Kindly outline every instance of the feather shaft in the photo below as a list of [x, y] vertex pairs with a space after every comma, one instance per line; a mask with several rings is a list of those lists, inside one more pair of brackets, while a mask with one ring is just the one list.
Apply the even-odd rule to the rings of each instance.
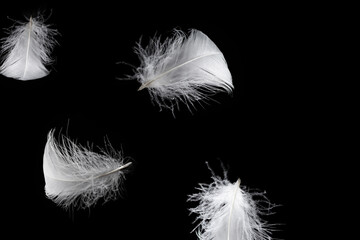
[[241, 181], [240, 178], [239, 178], [236, 183], [235, 186], [234, 196], [232, 202], [229, 216], [228, 223], [228, 230], [227, 239], [230, 240], [230, 234], [231, 224], [231, 220], [233, 213], [234, 205], [236, 198], [237, 193], [238, 193]]
[[142, 84], [138, 90], [139, 91], [149, 86], [151, 83], [167, 74], [185, 65], [202, 58], [214, 55], [218, 55], [221, 53], [209, 53], [211, 54], [207, 54], [200, 56], [196, 57], [185, 62], [174, 67], [163, 73], [159, 75], [153, 79]]
[[28, 35], [26, 51], [25, 64], [24, 70], [22, 78], [25, 78], [28, 66], [29, 54], [31, 38], [32, 21], [32, 17], [30, 17], [29, 23], [29, 27], [28, 31], [29, 31]]
[[132, 164], [132, 162], [129, 162], [125, 164], [124, 165], [117, 168], [113, 170], [108, 172], [108, 173], [103, 174], [96, 177], [94, 178], [98, 178], [106, 176], [117, 172], [126, 168]]
[[45, 176], [49, 178], [51, 178], [55, 180], [67, 182], [87, 182], [95, 179], [98, 178], [104, 177], [108, 175], [113, 174], [117, 172], [126, 168], [132, 164], [132, 162], [128, 162], [122, 166], [115, 169], [106, 173], [102, 174], [101, 175], [86, 179], [80, 180], [76, 180], [66, 179], [56, 178], [46, 175]]

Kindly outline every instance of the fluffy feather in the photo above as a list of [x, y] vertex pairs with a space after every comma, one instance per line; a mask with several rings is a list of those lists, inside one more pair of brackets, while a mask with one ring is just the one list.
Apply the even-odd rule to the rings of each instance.
[[7, 77], [22, 80], [31, 80], [41, 78], [49, 74], [49, 72], [44, 65], [50, 64], [52, 61], [50, 54], [53, 47], [57, 42], [53, 37], [57, 34], [57, 30], [51, 29], [44, 22], [43, 18], [41, 16], [34, 18], [30, 17], [29, 22], [22, 23], [20, 22], [11, 29], [8, 37], [4, 39], [1, 53], [5, 56], [0, 69], [1, 74]]
[[225, 91], [231, 93], [233, 88], [232, 78], [225, 59], [222, 53], [214, 43], [203, 33], [197, 30], [191, 30], [188, 38], [185, 33], [179, 30], [175, 30], [173, 36], [161, 43], [160, 37], [151, 39], [149, 44], [146, 48], [142, 48], [139, 42], [135, 50], [142, 64], [136, 69], [134, 77], [142, 84], [139, 90], [147, 88], [151, 96], [152, 101], [157, 103], [160, 107], [170, 108], [173, 112], [175, 106], [180, 102], [184, 102], [187, 107], [191, 110], [194, 101], [205, 100], [218, 91]]
[[84, 208], [89, 207], [94, 204], [103, 197], [105, 201], [114, 198], [118, 195], [120, 186], [124, 180], [124, 169], [129, 166], [131, 162], [125, 163], [125, 159], [119, 153], [110, 155], [104, 151], [100, 154], [96, 153], [76, 144], [65, 137], [62, 138], [60, 143], [55, 141], [52, 130], [50, 130], [45, 148], [43, 159], [43, 169], [45, 181], [45, 190], [47, 197], [59, 205], [65, 208], [78, 206]]
[[[224, 180], [214, 174], [212, 177], [213, 182], [210, 184], [202, 184], [197, 188], [200, 192], [189, 196], [189, 201], [194, 201], [199, 202], [198, 206], [189, 210], [192, 213], [198, 214], [197, 220], [200, 220], [197, 230], [197, 234], [200, 240], [271, 240], [269, 226], [258, 217], [262, 212], [263, 208], [252, 199], [253, 194], [248, 193], [240, 188], [240, 178], [234, 185], [226, 179], [226, 171]], [[268, 211], [272, 208], [265, 197], [264, 203], [269, 204]], [[264, 196], [260, 192], [255, 195]]]

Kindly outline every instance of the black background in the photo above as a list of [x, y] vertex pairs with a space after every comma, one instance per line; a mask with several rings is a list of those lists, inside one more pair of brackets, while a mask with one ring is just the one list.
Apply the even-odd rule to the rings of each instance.
[[[57, 38], [59, 44], [53, 51], [55, 62], [48, 68], [52, 71], [46, 78], [30, 81], [20, 81], [0, 76], [1, 134], [2, 167], [5, 174], [1, 175], [3, 185], [1, 197], [2, 216], [7, 222], [0, 227], [6, 231], [11, 226], [19, 226], [21, 231], [12, 233], [40, 236], [49, 230], [56, 235], [84, 238], [100, 234], [101, 238], [115, 237], [121, 239], [196, 239], [196, 234], [191, 232], [195, 218], [187, 209], [195, 205], [186, 201], [188, 195], [196, 192], [197, 183], [210, 183], [211, 175], [205, 164], [206, 160], [217, 174], [222, 175], [221, 161], [228, 169], [229, 180], [235, 182], [240, 176], [243, 186], [265, 192], [270, 201], [281, 206], [275, 209], [274, 215], [264, 217], [270, 224], [279, 224], [273, 234], [274, 238], [287, 239], [291, 225], [289, 221], [289, 204], [292, 187], [290, 173], [296, 171], [301, 155], [293, 139], [299, 131], [292, 109], [293, 105], [289, 97], [292, 86], [283, 83], [285, 63], [278, 54], [282, 51], [278, 45], [286, 39], [278, 36], [272, 24], [253, 29], [253, 22], [241, 16], [244, 10], [214, 17], [214, 11], [222, 12], [222, 8], [215, 7], [203, 14], [198, 14], [197, 10], [164, 5], [161, 9], [158, 5], [89, 3], [75, 6], [64, 3], [51, 4], [42, 2], [1, 8], [0, 37], [6, 37], [4, 29], [14, 24], [7, 17], [18, 20], [24, 20], [24, 16], [36, 15], [37, 10], [45, 10], [45, 16], [52, 12], [47, 22], [61, 33]], [[144, 45], [155, 33], [169, 37], [174, 27], [186, 31], [192, 28], [200, 30], [211, 38], [224, 54], [231, 72], [235, 89], [232, 96], [220, 92], [212, 98], [217, 101], [204, 106], [196, 105], [198, 109], [191, 114], [182, 103], [174, 118], [169, 110], [159, 111], [158, 107], [152, 104], [147, 90], [137, 91], [140, 84], [135, 81], [124, 81], [115, 79], [132, 73], [131, 67], [117, 62], [124, 62], [137, 66], [139, 62], [133, 48], [142, 35]], [[84, 145], [90, 143], [104, 148], [104, 141], [107, 137], [115, 149], [123, 150], [125, 156], [131, 157], [135, 163], [125, 182], [125, 192], [123, 197], [102, 205], [101, 201], [93, 208], [85, 210], [65, 211], [46, 198], [44, 190], [45, 184], [42, 171], [42, 156], [48, 131], [54, 128], [68, 131], [69, 137]]]

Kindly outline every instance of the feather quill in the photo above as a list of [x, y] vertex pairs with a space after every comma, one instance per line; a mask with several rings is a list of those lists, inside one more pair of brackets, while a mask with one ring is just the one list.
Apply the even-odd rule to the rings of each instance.
[[48, 198], [66, 209], [70, 206], [84, 208], [89, 207], [96, 203], [100, 198], [104, 198], [105, 203], [108, 199], [116, 198], [124, 180], [124, 171], [132, 162], [125, 163], [125, 160], [120, 153], [108, 153], [104, 151], [100, 154], [96, 153], [76, 144], [64, 136], [61, 142], [57, 142], [54, 138], [53, 131], [49, 131], [48, 137], [44, 152], [43, 161], [43, 170], [45, 181], [45, 192]]
[[9, 31], [9, 36], [3, 40], [3, 44], [1, 54], [4, 55], [0, 69], [1, 74], [7, 77], [22, 80], [31, 80], [41, 78], [47, 76], [49, 72], [45, 66], [52, 62], [50, 55], [51, 51], [56, 43], [54, 36], [58, 34], [57, 30], [51, 28], [44, 23], [43, 17], [39, 16], [35, 18], [30, 17], [29, 21], [24, 23], [20, 22], [11, 29]]
[[152, 101], [158, 104], [160, 108], [164, 107], [173, 110], [176, 105], [179, 108], [178, 102], [184, 102], [191, 112], [191, 107], [194, 107], [193, 102], [197, 101], [210, 99], [211, 95], [219, 91], [225, 91], [231, 94], [233, 87], [232, 78], [225, 59], [222, 53], [212, 40], [199, 30], [192, 29], [187, 37], [184, 32], [175, 29], [173, 37], [167, 38], [162, 44], [160, 37], [151, 39], [149, 45], [144, 48], [142, 48], [139, 42], [135, 48], [135, 51], [141, 61], [141, 65], [136, 69], [133, 78], [137, 79], [141, 84], [139, 90], [147, 88], [151, 96]]
[[[271, 240], [269, 226], [260, 219], [259, 215], [264, 214], [263, 209], [258, 203], [253, 200], [252, 196], [257, 195], [263, 197], [262, 193], [251, 194], [240, 188], [240, 178], [234, 185], [226, 179], [226, 171], [224, 180], [214, 174], [212, 177], [213, 182], [210, 184], [202, 184], [197, 188], [200, 192], [190, 195], [188, 200], [198, 202], [198, 206], [189, 210], [192, 213], [198, 214], [197, 220], [200, 220], [200, 224], [196, 227], [199, 240]], [[264, 202], [269, 204], [268, 211], [272, 208], [267, 199], [265, 198]]]

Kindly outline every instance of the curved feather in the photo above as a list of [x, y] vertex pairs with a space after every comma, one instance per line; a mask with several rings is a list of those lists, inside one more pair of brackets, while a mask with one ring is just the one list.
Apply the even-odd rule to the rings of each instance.
[[[198, 206], [190, 209], [190, 212], [198, 214], [197, 218], [200, 222], [197, 228], [197, 234], [200, 240], [271, 240], [269, 226], [258, 216], [262, 214], [262, 208], [252, 199], [252, 195], [240, 188], [240, 179], [234, 184], [230, 183], [226, 178], [222, 179], [216, 176], [211, 177], [215, 181], [210, 184], [202, 184], [197, 188], [200, 192], [189, 196], [189, 201], [194, 201], [199, 202]], [[262, 196], [261, 192], [256, 194]], [[268, 204], [267, 199], [263, 200]], [[270, 210], [272, 206], [267, 209]]]
[[174, 106], [178, 106], [178, 102], [184, 102], [190, 110], [194, 101], [205, 100], [218, 91], [225, 91], [231, 94], [233, 87], [232, 78], [225, 59], [222, 53], [216, 45], [205, 34], [200, 31], [193, 29], [188, 36], [180, 30], [176, 30], [173, 37], [166, 39], [162, 44], [159, 37], [152, 39], [147, 47], [143, 49], [139, 43], [135, 50], [140, 59], [141, 63], [134, 76], [142, 84], [138, 90], [146, 88], [149, 90], [152, 100], [160, 106], [173, 110]]
[[0, 67], [0, 71], [4, 76], [21, 80], [31, 80], [41, 78], [49, 74], [49, 72], [44, 65], [50, 64], [52, 61], [50, 53], [54, 45], [57, 43], [54, 37], [57, 33], [57, 31], [49, 28], [49, 25], [45, 25], [43, 18], [40, 16], [35, 18], [30, 17], [29, 21], [25, 23], [21, 23], [16, 26], [10, 31], [10, 35], [5, 39], [1, 50], [3, 55], [5, 55], [2, 65]]
[[96, 203], [101, 197], [106, 201], [117, 196], [120, 188], [124, 180], [124, 169], [129, 166], [131, 162], [125, 163], [123, 158], [119, 153], [112, 156], [108, 153], [104, 152], [101, 154], [96, 153], [76, 144], [63, 136], [61, 143], [54, 141], [53, 131], [49, 131], [48, 137], [44, 152], [43, 163], [43, 169], [45, 181], [45, 190], [47, 197], [59, 205], [65, 208], [72, 206], [78, 206], [83, 208], [88, 207]]

